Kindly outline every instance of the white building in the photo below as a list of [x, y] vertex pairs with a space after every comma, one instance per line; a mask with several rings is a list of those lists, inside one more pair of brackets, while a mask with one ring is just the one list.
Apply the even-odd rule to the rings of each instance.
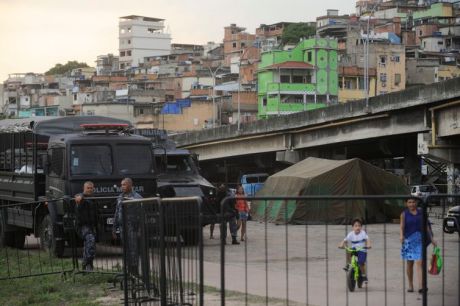
[[120, 17], [119, 24], [119, 59], [120, 69], [123, 70], [133, 67], [137, 67], [143, 62], [145, 57], [157, 56], [169, 54], [171, 51], [171, 34], [164, 32], [164, 19], [155, 18], [132, 15], [130, 16]]

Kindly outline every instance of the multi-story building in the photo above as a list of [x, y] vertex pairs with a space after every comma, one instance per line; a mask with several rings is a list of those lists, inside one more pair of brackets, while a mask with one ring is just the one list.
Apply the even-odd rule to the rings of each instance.
[[325, 38], [312, 38], [300, 42], [294, 49], [286, 51], [276, 50], [262, 53], [258, 71], [258, 118], [264, 118], [324, 107], [328, 104], [337, 102], [338, 93], [337, 40]]
[[105, 55], [101, 55], [97, 56], [96, 65], [96, 73], [98, 76], [101, 75], [110, 75], [115, 71], [119, 70], [119, 57], [112, 54], [109, 54]]
[[228, 67], [233, 62], [232, 59], [240, 57], [246, 47], [252, 46], [256, 38], [254, 34], [252, 34], [245, 32], [246, 28], [237, 26], [236, 24], [232, 24], [224, 28], [224, 41], [223, 39], [224, 47], [224, 65]]
[[147, 17], [142, 16], [130, 15], [131, 16], [120, 17], [119, 24], [119, 61], [120, 69], [125, 70], [133, 67], [137, 67], [144, 62], [145, 57], [169, 54], [171, 50], [171, 35], [165, 31], [164, 19]]
[[284, 31], [288, 25], [293, 24], [290, 22], [278, 22], [278, 23], [267, 25], [262, 23], [256, 30], [256, 37], [257, 47], [264, 51], [269, 51], [277, 47], [281, 44], [281, 39]]

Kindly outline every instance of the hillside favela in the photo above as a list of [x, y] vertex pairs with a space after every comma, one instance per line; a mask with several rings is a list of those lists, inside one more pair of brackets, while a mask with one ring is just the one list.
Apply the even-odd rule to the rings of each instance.
[[[45, 72], [19, 65], [25, 53], [36, 62], [42, 61], [33, 47], [18, 51], [18, 59], [0, 60], [0, 120], [0, 305], [157, 305], [161, 306], [244, 305], [322, 305], [418, 305], [451, 306], [460, 304], [460, 0], [355, 0], [314, 2], [317, 16], [290, 11], [294, 5], [311, 6], [287, 0], [279, 17], [272, 0], [255, 4], [238, 1], [221, 5], [220, 12], [211, 12], [217, 3], [198, 0], [195, 13], [188, 10], [190, 4], [172, 0], [170, 6], [159, 0], [156, 5], [133, 1], [129, 10], [108, 8], [92, 26], [116, 32], [111, 45], [89, 49], [91, 61], [70, 51], [74, 46], [88, 44], [75, 38], [65, 61], [53, 60]], [[90, 20], [75, 6], [74, 21], [57, 18], [64, 28], [71, 23], [77, 28]], [[16, 22], [16, 42], [23, 40], [20, 28], [34, 28], [22, 18]], [[34, 14], [66, 4], [48, 0]], [[105, 39], [96, 31], [84, 33], [92, 43]], [[219, 34], [193, 43], [195, 31], [204, 37], [213, 31]], [[207, 15], [214, 23], [211, 29], [201, 28]], [[49, 54], [60, 38], [49, 40]], [[101, 20], [116, 11], [109, 25]], [[187, 18], [200, 11], [202, 21]], [[172, 14], [171, 6], [188, 17]], [[177, 23], [188, 23], [187, 34]]]

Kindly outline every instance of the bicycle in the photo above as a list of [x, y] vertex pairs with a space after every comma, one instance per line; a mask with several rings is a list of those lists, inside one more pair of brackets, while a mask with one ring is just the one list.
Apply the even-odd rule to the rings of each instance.
[[364, 281], [362, 275], [361, 270], [358, 263], [358, 257], [357, 253], [362, 250], [364, 249], [368, 249], [368, 247], [351, 248], [349, 247], [338, 247], [344, 249], [349, 253], [350, 253], [350, 258], [351, 256], [350, 262], [347, 266], [347, 285], [350, 292], [353, 292], [355, 289], [357, 283], [358, 287], [358, 288], [362, 288], [362, 285]]

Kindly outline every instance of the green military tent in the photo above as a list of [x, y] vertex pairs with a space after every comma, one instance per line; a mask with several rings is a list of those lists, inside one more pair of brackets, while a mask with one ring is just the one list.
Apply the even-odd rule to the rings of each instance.
[[[403, 180], [399, 177], [357, 158], [348, 160], [329, 160], [310, 157], [291, 166], [269, 177], [256, 196], [313, 196], [318, 195], [325, 196], [330, 195], [334, 196], [347, 195], [409, 195], [409, 189]], [[254, 219], [263, 221], [265, 220], [278, 223], [307, 224], [319, 224], [323, 223], [336, 224], [348, 224], [353, 218], [361, 218], [367, 223], [373, 223], [386, 222], [398, 218], [403, 206], [403, 201], [398, 199], [348, 200], [341, 199], [327, 200], [282, 200], [254, 201], [251, 212]]]

